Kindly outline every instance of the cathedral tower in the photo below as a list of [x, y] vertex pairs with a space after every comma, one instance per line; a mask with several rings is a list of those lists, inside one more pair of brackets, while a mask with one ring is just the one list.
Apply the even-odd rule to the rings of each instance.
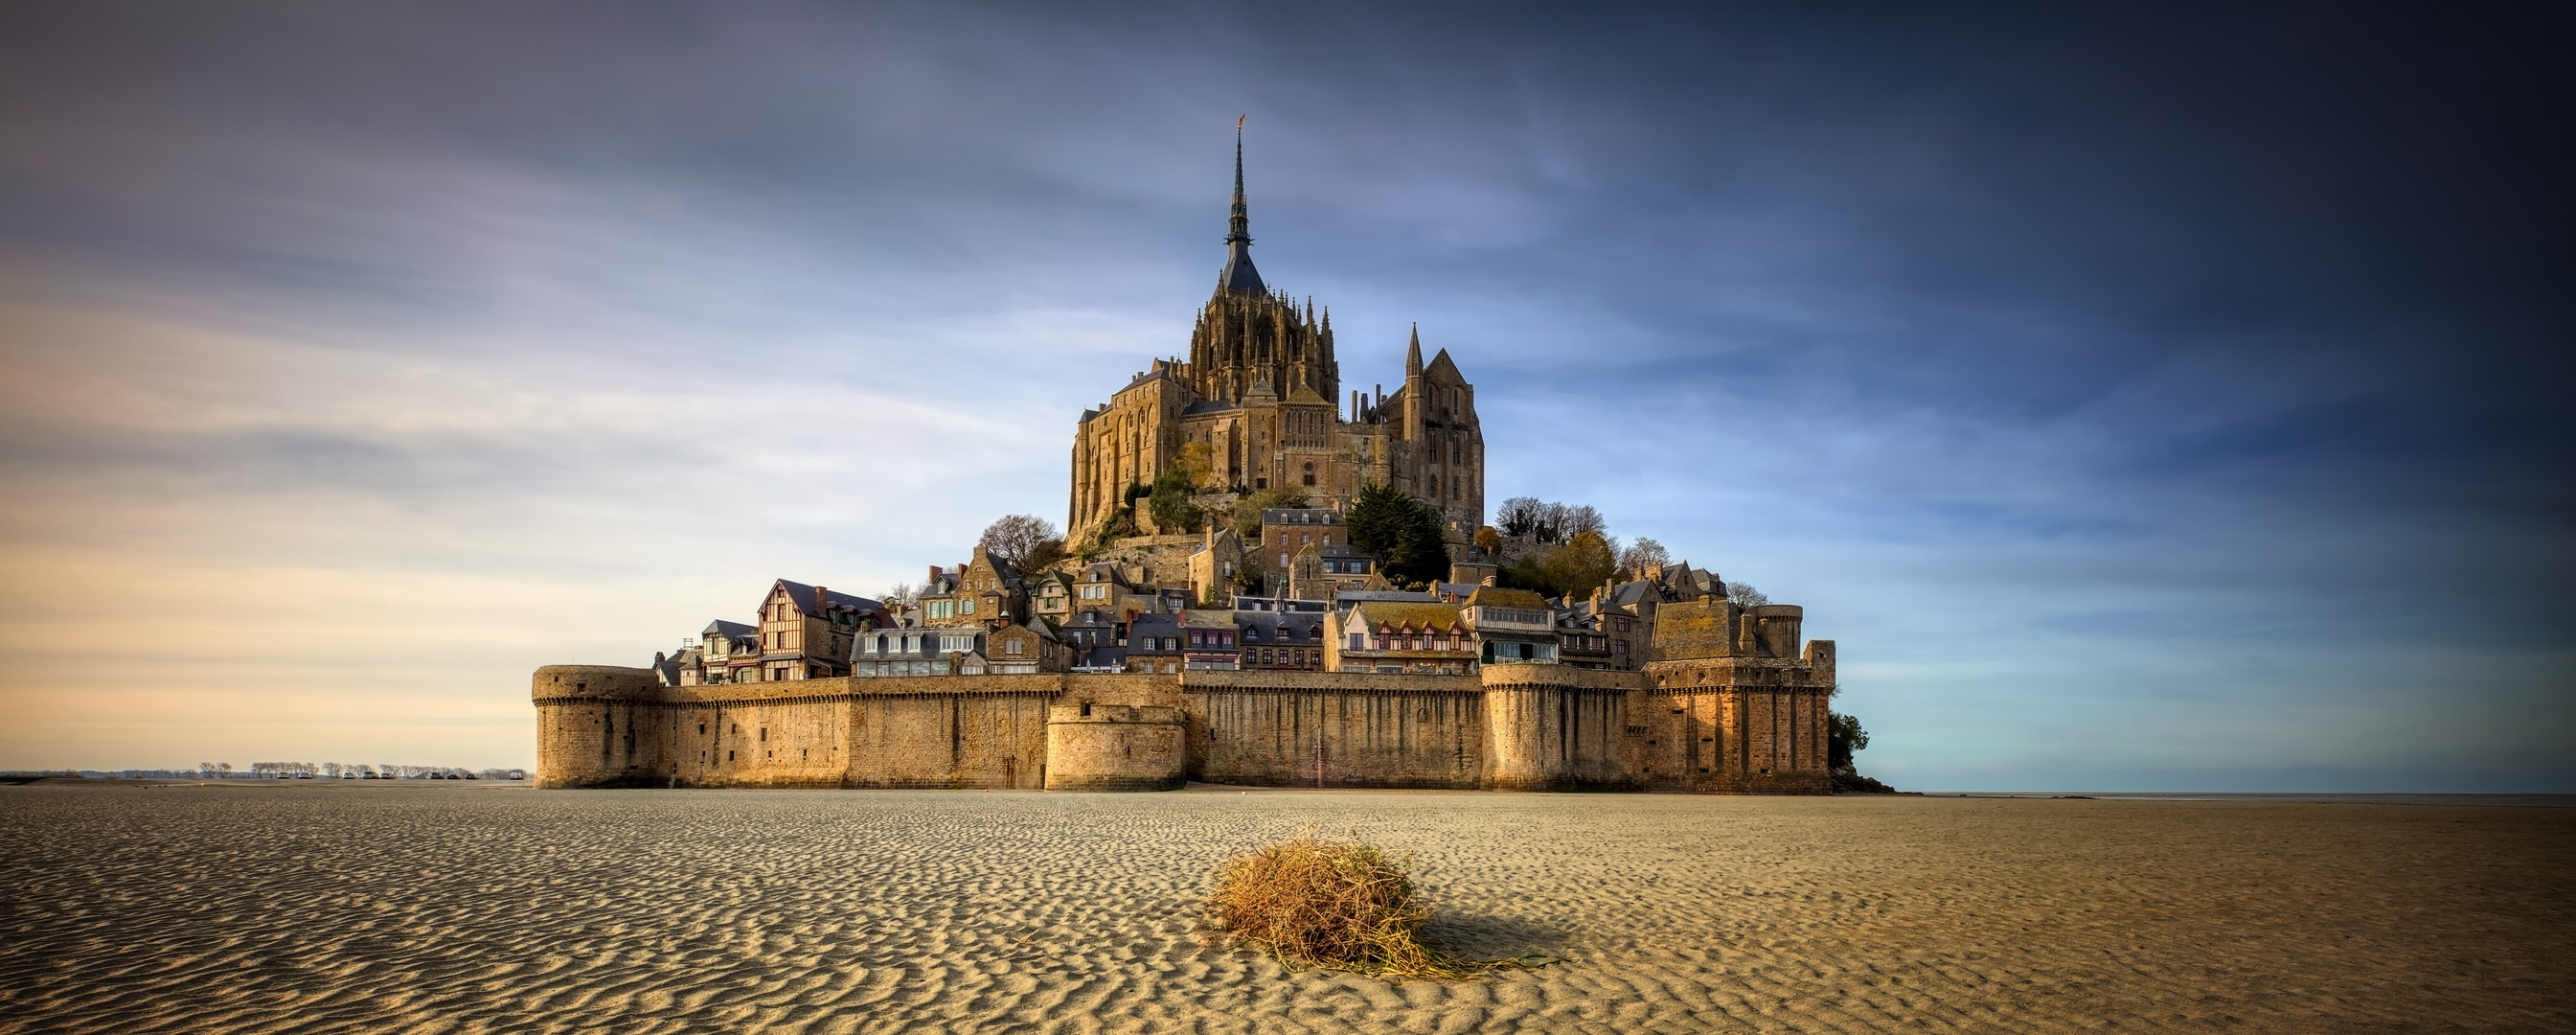
[[1340, 408], [1341, 386], [1330, 314], [1268, 286], [1253, 264], [1244, 178], [1242, 123], [1239, 119], [1226, 255], [1213, 292], [1192, 327], [1187, 361], [1156, 360], [1103, 403], [1082, 413], [1072, 454], [1067, 531], [1072, 542], [1089, 543], [1146, 532], [1185, 532], [1154, 527], [1142, 496], [1158, 477], [1178, 467], [1191, 472], [1200, 493], [1278, 493], [1304, 496], [1310, 506], [1341, 509], [1369, 482], [1394, 486], [1440, 507], [1461, 541], [1482, 521], [1485, 462], [1472, 391], [1444, 348], [1425, 362], [1417, 330], [1408, 344], [1402, 381], [1394, 392], [1353, 393], [1347, 413]]

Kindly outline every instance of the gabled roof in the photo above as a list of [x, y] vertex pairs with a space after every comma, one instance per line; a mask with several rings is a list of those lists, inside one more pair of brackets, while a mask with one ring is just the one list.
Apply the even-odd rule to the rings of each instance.
[[757, 634], [757, 627], [717, 618], [703, 631], [702, 638], [712, 638], [720, 636], [731, 637], [750, 637]]
[[1445, 349], [1440, 349], [1425, 368], [1424, 375], [1426, 379], [1439, 378], [1446, 380], [1464, 381], [1463, 377]]
[[[811, 612], [815, 607], [815, 587], [805, 584], [779, 578], [774, 584], [773, 589], [784, 587], [788, 592], [789, 598], [797, 607], [800, 612]], [[849, 607], [862, 612], [878, 611], [882, 609], [880, 601], [827, 590], [824, 598], [830, 604]]]

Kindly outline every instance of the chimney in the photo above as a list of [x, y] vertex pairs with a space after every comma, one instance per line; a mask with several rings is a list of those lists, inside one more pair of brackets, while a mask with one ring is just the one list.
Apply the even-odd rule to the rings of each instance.
[[818, 585], [814, 587], [814, 612], [819, 615], [828, 612], [829, 607], [826, 587]]
[[940, 578], [942, 571], [941, 566], [929, 566], [924, 586], [925, 590], [931, 592], [938, 592], [932, 588]]

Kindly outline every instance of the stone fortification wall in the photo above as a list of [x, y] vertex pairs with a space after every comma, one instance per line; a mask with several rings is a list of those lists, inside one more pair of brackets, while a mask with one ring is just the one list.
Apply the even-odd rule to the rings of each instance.
[[[1658, 630], [1658, 660], [1639, 673], [1550, 665], [1492, 665], [1473, 677], [1276, 671], [834, 679], [662, 688], [647, 669], [555, 665], [539, 670], [532, 685], [539, 718], [538, 786], [813, 787], [1067, 789], [1166, 785], [1168, 764], [1188, 780], [1266, 786], [1644, 790], [1713, 793], [1811, 793], [1830, 786], [1824, 767], [1825, 707], [1833, 686], [1834, 654], [1829, 640], [1808, 644], [1805, 658], [1771, 657], [1760, 625], [1720, 603], [1668, 644]], [[1058, 718], [1089, 705], [1095, 714], [1169, 716], [1117, 731]], [[1179, 748], [1175, 757], [1155, 746], [1166, 733]]]
[[1475, 788], [1482, 785], [1486, 756], [1482, 684], [1473, 676], [1412, 676], [1314, 672], [1187, 672], [1181, 683], [1192, 721], [1190, 778], [1202, 782], [1266, 786], [1422, 788]]

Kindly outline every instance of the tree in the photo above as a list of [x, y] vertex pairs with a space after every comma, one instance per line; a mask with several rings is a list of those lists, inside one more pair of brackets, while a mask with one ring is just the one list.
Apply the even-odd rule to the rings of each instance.
[[1042, 571], [1059, 563], [1068, 556], [1065, 541], [1060, 536], [1040, 540], [1023, 560], [1021, 569], [1025, 574]]
[[1643, 578], [1646, 568], [1668, 566], [1671, 562], [1668, 551], [1655, 539], [1640, 537], [1619, 553], [1618, 568], [1636, 578]]
[[1606, 522], [1600, 513], [1591, 505], [1567, 505], [1559, 507], [1555, 514], [1557, 535], [1569, 541], [1576, 534], [1587, 532], [1606, 535]]
[[1727, 582], [1725, 586], [1726, 597], [1738, 606], [1747, 608], [1771, 603], [1769, 597], [1747, 583], [1740, 582]]
[[1854, 752], [1867, 748], [1870, 741], [1869, 735], [1853, 715], [1829, 712], [1828, 727], [1828, 769], [1845, 769], [1854, 767]]
[[1533, 497], [1520, 496], [1503, 500], [1496, 511], [1496, 521], [1502, 536], [1537, 538], [1545, 511], [1545, 504]]
[[1051, 523], [1041, 518], [1024, 514], [1011, 514], [995, 521], [984, 529], [978, 542], [995, 561], [1015, 571], [1026, 570], [1024, 566], [1040, 544], [1049, 540], [1057, 540], [1060, 549], [1061, 535]]
[[1156, 477], [1148, 497], [1149, 509], [1158, 532], [1162, 534], [1196, 531], [1205, 519], [1204, 511], [1192, 498], [1196, 487], [1187, 472], [1175, 464]]
[[918, 591], [910, 582], [896, 582], [881, 593], [880, 602], [887, 605], [907, 605], [913, 603], [917, 598]]
[[1478, 529], [1473, 539], [1474, 544], [1485, 551], [1489, 558], [1500, 558], [1501, 540], [1498, 530], [1491, 526], [1483, 526]]
[[1211, 445], [1205, 442], [1190, 442], [1183, 446], [1173, 464], [1194, 489], [1207, 486], [1210, 482], [1214, 471], [1214, 457]]
[[1447, 577], [1449, 561], [1441, 513], [1435, 508], [1394, 487], [1373, 483], [1363, 486], [1344, 519], [1345, 533], [1352, 548], [1375, 558], [1380, 573], [1391, 583], [1402, 584], [1435, 582]]
[[1620, 569], [1610, 541], [1598, 531], [1588, 529], [1573, 533], [1564, 546], [1550, 554], [1545, 565], [1556, 595], [1582, 591], [1599, 586], [1613, 577]]

